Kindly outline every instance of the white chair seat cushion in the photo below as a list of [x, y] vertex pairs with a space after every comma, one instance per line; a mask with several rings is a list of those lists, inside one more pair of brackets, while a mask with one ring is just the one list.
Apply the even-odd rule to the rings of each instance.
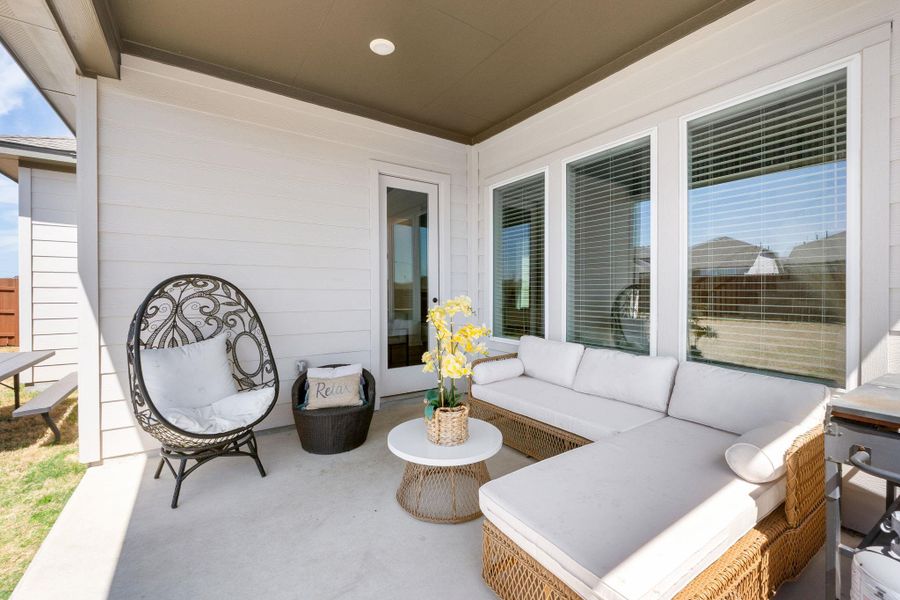
[[484, 385], [472, 385], [472, 394], [478, 399], [591, 440], [597, 440], [619, 432], [628, 430], [663, 417], [662, 413], [618, 401], [582, 393], [527, 376], [521, 376]]
[[487, 361], [474, 366], [472, 376], [474, 383], [481, 384], [487, 384], [502, 380], [514, 378], [523, 375], [524, 371], [524, 365], [520, 359], [516, 358], [507, 358], [509, 359]]
[[174, 426], [189, 432], [207, 434], [222, 433], [241, 428], [254, 422], [265, 413], [274, 398], [275, 387], [266, 387], [234, 393], [202, 407], [170, 407], [159, 409], [163, 417]]
[[226, 351], [226, 338], [223, 333], [207, 340], [170, 348], [146, 349], [140, 350], [140, 364], [144, 385], [151, 400], [158, 410], [170, 408], [199, 408], [238, 392]]
[[528, 376], [558, 385], [571, 388], [584, 351], [584, 346], [580, 344], [547, 340], [533, 336], [522, 336], [519, 341], [518, 356], [524, 366], [524, 373]]
[[616, 350], [587, 348], [585, 351], [574, 380], [573, 389], [580, 392], [601, 396], [662, 412], [666, 411], [678, 363], [677, 359], [670, 357], [655, 357], [636, 355]]
[[784, 479], [763, 485], [748, 483], [732, 473], [723, 459], [723, 451], [736, 439], [736, 435], [668, 417], [540, 462], [485, 484], [480, 490], [480, 506], [487, 519], [582, 597], [606, 600], [669, 599], [784, 501]]
[[807, 430], [823, 422], [829, 390], [826, 386], [784, 378], [768, 376], [689, 361], [682, 361], [678, 368], [668, 410], [670, 416], [720, 429], [740, 435], [774, 421], [784, 421], [804, 426]]

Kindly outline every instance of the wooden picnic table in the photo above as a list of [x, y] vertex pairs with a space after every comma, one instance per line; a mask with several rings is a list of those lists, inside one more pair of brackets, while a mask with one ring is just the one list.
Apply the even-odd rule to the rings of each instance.
[[[18, 409], [20, 405], [20, 373], [55, 355], [54, 351], [44, 350], [46, 351], [32, 351], [20, 352], [0, 353], [0, 385], [13, 389], [15, 408]], [[4, 382], [12, 376], [14, 380], [12, 387]]]

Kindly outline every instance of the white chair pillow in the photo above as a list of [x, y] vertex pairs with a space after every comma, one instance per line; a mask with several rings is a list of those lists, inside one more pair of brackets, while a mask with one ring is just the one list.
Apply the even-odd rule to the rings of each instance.
[[524, 365], [520, 359], [514, 357], [506, 359], [483, 362], [476, 365], [473, 369], [472, 376], [474, 383], [482, 385], [513, 378], [523, 375], [524, 371]]
[[363, 370], [362, 364], [351, 364], [349, 365], [334, 367], [313, 367], [308, 369], [307, 373], [307, 377], [316, 378], [332, 378], [341, 377], [352, 374], [361, 375]]
[[257, 420], [268, 408], [274, 398], [275, 391], [274, 387], [262, 388], [238, 392], [203, 407], [169, 407], [160, 409], [162, 416], [171, 424], [186, 431], [207, 434], [228, 432], [245, 426]]
[[251, 422], [263, 414], [268, 408], [274, 398], [275, 387], [265, 387], [238, 392], [212, 403], [212, 411], [217, 416], [231, 419], [247, 417], [252, 417]]
[[147, 349], [140, 351], [141, 367], [145, 387], [156, 409], [172, 408], [197, 408], [207, 406], [228, 396], [235, 394], [238, 390], [226, 352], [226, 338], [223, 333], [207, 340], [171, 348]]
[[751, 430], [739, 437], [737, 441], [725, 451], [725, 458], [728, 465], [735, 474], [750, 483], [765, 483], [777, 480], [783, 476], [786, 470], [785, 455], [802, 432], [803, 427], [784, 421], [775, 421]]

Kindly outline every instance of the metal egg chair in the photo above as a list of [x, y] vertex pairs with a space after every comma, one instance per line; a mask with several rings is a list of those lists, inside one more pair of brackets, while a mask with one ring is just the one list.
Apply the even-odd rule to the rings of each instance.
[[[233, 284], [215, 276], [189, 273], [169, 278], [154, 287], [137, 310], [131, 323], [127, 343], [128, 374], [133, 411], [141, 428], [161, 443], [160, 460], [154, 478], [159, 478], [165, 464], [176, 480], [171, 506], [176, 509], [183, 480], [205, 462], [221, 456], [248, 456], [254, 460], [261, 476], [267, 475], [260, 460], [253, 428], [270, 413], [278, 398], [279, 382], [271, 347], [257, 312], [248, 298]], [[275, 390], [273, 399], [265, 412], [254, 421], [231, 431], [205, 434], [186, 431], [167, 421], [156, 407], [145, 386], [141, 366], [141, 350], [153, 348], [171, 348], [205, 340], [224, 332], [226, 336], [226, 350], [239, 391], [271, 387]], [[187, 466], [188, 461], [197, 461], [191, 467]]]

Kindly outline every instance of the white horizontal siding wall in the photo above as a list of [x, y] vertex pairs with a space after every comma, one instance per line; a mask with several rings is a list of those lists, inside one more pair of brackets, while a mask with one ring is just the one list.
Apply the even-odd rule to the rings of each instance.
[[289, 397], [298, 358], [313, 365], [337, 362], [373, 363], [372, 274], [370, 206], [378, 200], [370, 184], [371, 161], [375, 160], [450, 174], [449, 255], [442, 257], [442, 267], [449, 270], [450, 294], [468, 292], [467, 150], [464, 146], [157, 63], [125, 56], [121, 80], [99, 79], [98, 94], [99, 256], [101, 361], [101, 445], [103, 457], [126, 454], [157, 446], [136, 429], [127, 400], [125, 344], [130, 317], [149, 289], [165, 277], [184, 272], [205, 272], [228, 278], [246, 292], [260, 312], [274, 350], [281, 381], [279, 404], [264, 426], [291, 424]]
[[[547, 273], [550, 307], [547, 328], [549, 338], [563, 339], [564, 271], [553, 266], [562, 264], [564, 248], [563, 159], [653, 128], [657, 130], [659, 232], [658, 243], [658, 353], [679, 356], [679, 252], [678, 199], [680, 174], [678, 118], [850, 55], [859, 55], [862, 74], [862, 234], [863, 242], [860, 334], [860, 378], [865, 381], [889, 369], [900, 370], [900, 39], [892, 24], [900, 15], [900, 5], [894, 0], [757, 0], [475, 147], [479, 170], [478, 297], [481, 306], [490, 283], [487, 261], [489, 241], [487, 187], [492, 183], [545, 167], [549, 169]], [[890, 253], [890, 271], [884, 257]]]
[[20, 349], [25, 350], [53, 350], [56, 354], [25, 374], [25, 380], [37, 384], [53, 382], [68, 374], [77, 370], [77, 312], [76, 174], [24, 167], [19, 169], [20, 239]]

